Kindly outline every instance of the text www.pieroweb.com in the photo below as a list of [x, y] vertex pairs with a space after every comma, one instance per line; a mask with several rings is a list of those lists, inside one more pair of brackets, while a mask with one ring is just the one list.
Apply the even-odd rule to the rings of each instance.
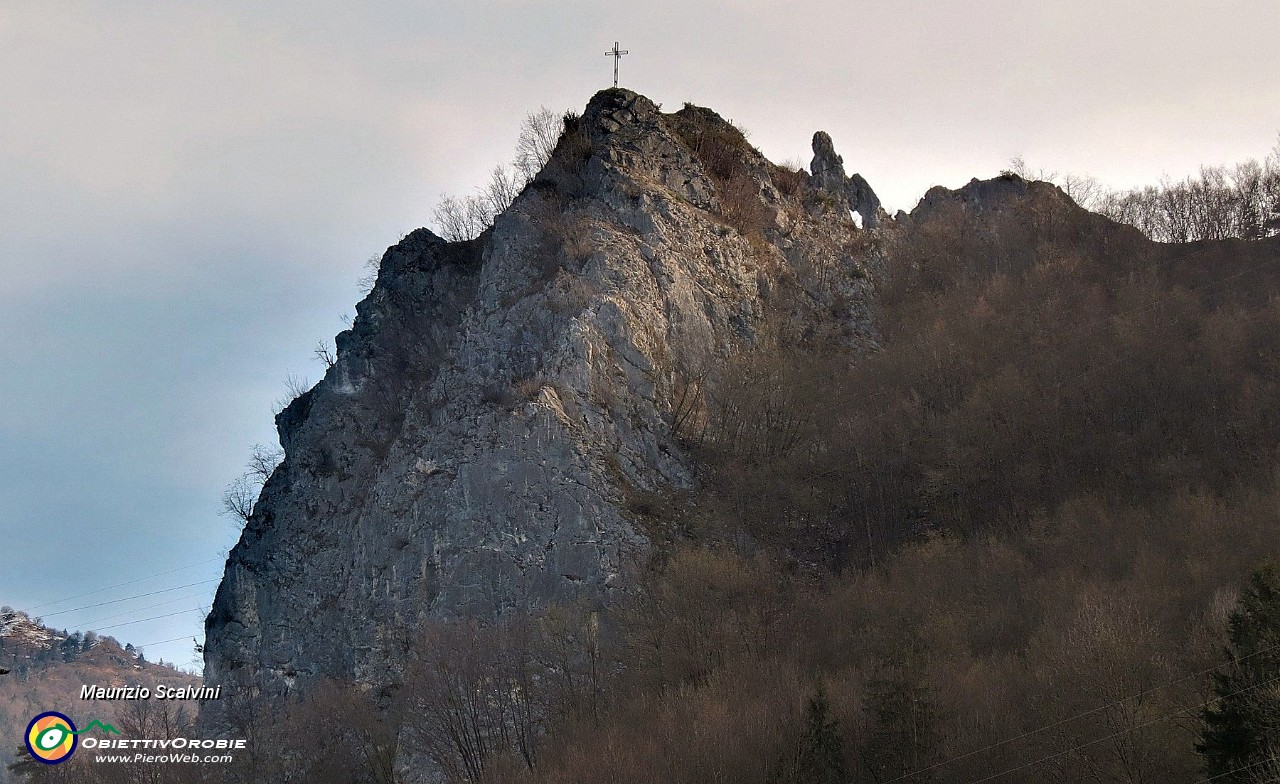
[[[111, 749], [122, 753], [95, 754], [94, 759], [98, 763], [195, 764], [220, 764], [233, 762], [231, 751], [245, 748], [246, 742], [242, 739], [199, 740], [180, 738], [168, 740], [142, 739], [86, 739], [85, 747], [100, 750]], [[213, 751], [218, 753], [196, 753]]]
[[132, 755], [124, 754], [96, 755], [93, 760], [98, 763], [154, 763], [165, 764], [169, 763], [186, 764], [225, 764], [233, 761], [233, 756], [229, 754], [219, 755], [173, 754], [162, 754], [158, 755], [139, 752]]

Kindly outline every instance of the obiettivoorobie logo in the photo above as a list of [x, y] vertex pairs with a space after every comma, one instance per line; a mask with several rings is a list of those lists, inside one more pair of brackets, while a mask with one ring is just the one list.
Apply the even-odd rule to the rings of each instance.
[[26, 747], [35, 760], [44, 764], [52, 765], [60, 763], [70, 758], [78, 746], [78, 736], [96, 727], [108, 734], [121, 734], [114, 726], [93, 720], [82, 730], [77, 730], [75, 724], [67, 715], [54, 711], [47, 711], [34, 717], [29, 724], [25, 736]]

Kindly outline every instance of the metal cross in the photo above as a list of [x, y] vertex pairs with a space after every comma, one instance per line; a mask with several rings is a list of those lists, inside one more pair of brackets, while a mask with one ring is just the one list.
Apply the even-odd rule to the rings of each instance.
[[619, 44], [616, 40], [612, 50], [605, 52], [606, 56], [611, 56], [615, 59], [614, 68], [614, 77], [613, 86], [617, 89], [618, 83], [618, 73], [619, 63], [621, 56], [629, 54], [629, 50], [619, 50]]

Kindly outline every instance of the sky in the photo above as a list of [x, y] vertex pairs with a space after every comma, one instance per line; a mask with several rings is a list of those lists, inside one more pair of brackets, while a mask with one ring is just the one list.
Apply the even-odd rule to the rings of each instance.
[[1143, 184], [1268, 154], [1280, 133], [1280, 50], [1271, 39], [1280, 23], [1275, 0], [818, 1], [460, 2], [246, 2], [0, 0], [0, 603], [31, 611], [56, 628], [89, 629], [145, 646], [149, 657], [189, 666], [236, 525], [218, 513], [221, 490], [243, 471], [252, 445], [274, 443], [272, 412], [289, 376], [319, 378], [313, 347], [337, 333], [353, 310], [365, 261], [429, 219], [442, 193], [465, 194], [511, 155], [522, 117], [540, 107], [581, 110], [594, 92], [611, 85], [613, 41], [630, 52], [621, 62], [621, 83], [674, 110], [691, 100], [745, 126], [752, 142], [774, 161], [809, 160], [812, 132], [829, 131], [850, 172], [861, 171], [890, 210], [910, 209], [929, 187], [993, 176], [1019, 155], [1033, 168], [1090, 175], [1115, 188]]

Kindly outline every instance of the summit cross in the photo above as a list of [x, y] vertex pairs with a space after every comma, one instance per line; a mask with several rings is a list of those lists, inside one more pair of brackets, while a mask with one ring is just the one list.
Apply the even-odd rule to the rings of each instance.
[[629, 50], [619, 50], [619, 44], [616, 40], [612, 50], [605, 52], [605, 56], [612, 56], [614, 59], [614, 75], [613, 86], [617, 89], [618, 83], [619, 60], [622, 56], [629, 54]]

